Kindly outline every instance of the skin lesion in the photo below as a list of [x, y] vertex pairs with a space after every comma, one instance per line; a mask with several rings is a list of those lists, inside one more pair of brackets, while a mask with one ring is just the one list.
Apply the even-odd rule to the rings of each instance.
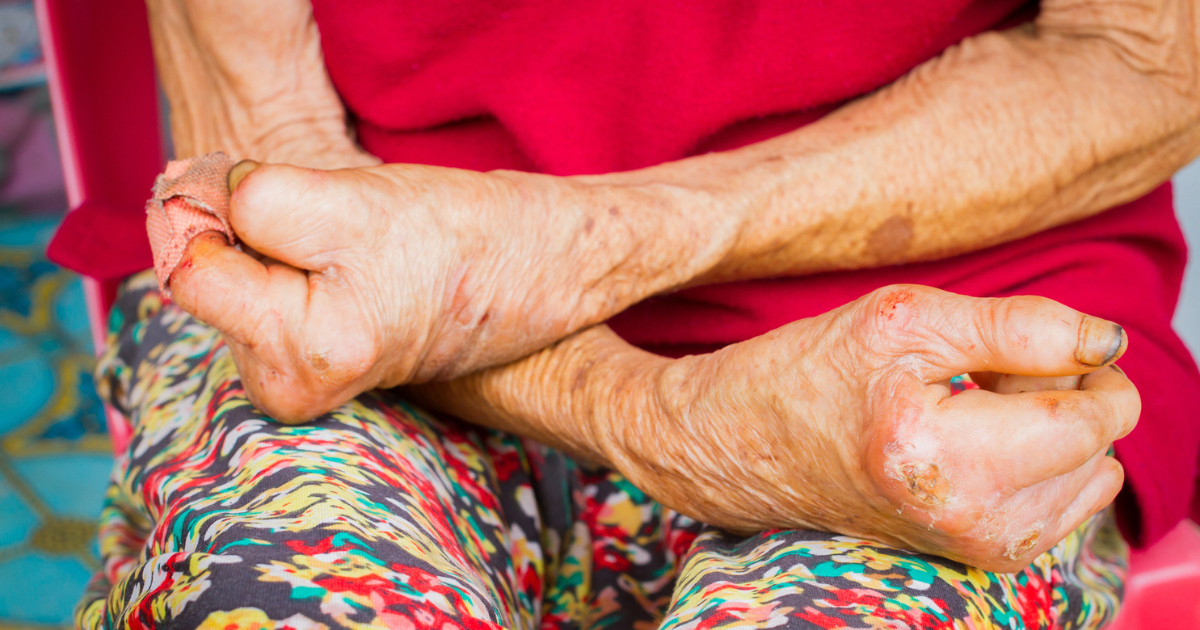
[[324, 374], [330, 369], [331, 365], [325, 353], [321, 352], [309, 352], [306, 357], [307, 361], [318, 374]]
[[1004, 556], [1009, 559], [1015, 561], [1023, 557], [1036, 547], [1040, 540], [1045, 527], [1045, 523], [1039, 522], [1034, 524], [1031, 528], [1020, 537], [1009, 542], [1005, 547]]
[[939, 466], [935, 463], [928, 463], [913, 461], [906, 461], [894, 467], [891, 476], [904, 484], [909, 494], [924, 506], [933, 507], [939, 507], [944, 505], [949, 497], [952, 489], [950, 483], [941, 473]]

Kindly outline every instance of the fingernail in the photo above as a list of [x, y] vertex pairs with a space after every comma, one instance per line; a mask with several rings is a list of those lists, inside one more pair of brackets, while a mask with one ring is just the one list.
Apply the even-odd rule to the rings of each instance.
[[240, 183], [247, 175], [260, 166], [260, 163], [247, 159], [239, 162], [233, 166], [228, 175], [228, 189], [231, 194], [235, 192]]
[[1091, 367], [1100, 367], [1110, 362], [1122, 354], [1127, 344], [1127, 338], [1122, 328], [1113, 322], [1085, 315], [1080, 327], [1077, 345], [1075, 353], [1075, 360], [1080, 364]]

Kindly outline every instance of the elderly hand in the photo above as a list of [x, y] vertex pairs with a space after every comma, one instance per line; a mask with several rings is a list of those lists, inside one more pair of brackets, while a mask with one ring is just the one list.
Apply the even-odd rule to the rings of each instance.
[[[230, 222], [235, 233], [259, 258], [230, 247], [215, 232], [193, 239], [170, 279], [174, 299], [189, 312], [220, 330], [228, 341], [252, 402], [281, 421], [303, 421], [329, 410], [367, 389], [453, 377], [520, 358], [609, 316], [671, 280], [670, 273], [655, 273], [652, 265], [629, 254], [638, 245], [616, 224], [641, 220], [583, 194], [563, 202], [563, 191], [582, 191], [565, 179], [517, 173], [482, 173], [435, 167], [396, 165], [323, 171], [280, 165], [257, 166], [243, 162], [231, 174]], [[648, 272], [649, 281], [632, 283], [630, 274]], [[664, 267], [674, 266], [675, 255], [658, 257]], [[666, 220], [664, 213], [646, 213], [650, 220]]]
[[[991, 570], [1017, 571], [1111, 501], [1123, 484], [1122, 466], [1105, 454], [1111, 443], [1133, 429], [1141, 409], [1137, 390], [1112, 363], [1125, 349], [1125, 335], [1119, 327], [1042, 298], [974, 299], [916, 286], [887, 287], [820, 317], [800, 321], [713, 354], [661, 363], [652, 376], [613, 386], [588, 429], [607, 460], [657, 500], [690, 516], [735, 532], [801, 527], [854, 535], [946, 557]], [[986, 388], [950, 397], [949, 377], [975, 371]]]

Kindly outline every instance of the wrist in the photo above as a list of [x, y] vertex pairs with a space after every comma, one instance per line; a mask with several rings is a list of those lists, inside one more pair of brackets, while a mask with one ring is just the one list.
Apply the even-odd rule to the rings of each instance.
[[695, 394], [704, 387], [704, 357], [685, 357], [677, 360], [655, 357], [656, 361], [637, 370], [624, 369], [625, 377], [617, 383], [606, 382], [602, 375], [591, 389], [589, 428], [606, 465], [622, 474], [634, 485], [668, 507], [686, 511], [691, 517], [701, 513], [696, 507], [708, 503], [708, 498], [695, 496], [697, 476], [703, 469], [704, 463], [721, 461], [727, 454], [714, 455], [713, 447], [719, 448], [720, 440], [712, 440], [708, 431], [692, 423], [691, 406], [702, 403]]
[[626, 460], [643, 461], [647, 454], [642, 444], [631, 443], [631, 435], [654, 428], [658, 415], [653, 395], [658, 373], [673, 361], [633, 348], [605, 326], [592, 327], [519, 361], [452, 380], [407, 386], [408, 393], [418, 404], [479, 424], [529, 437], [585, 460], [617, 469]]
[[834, 199], [817, 199], [815, 195], [832, 191], [827, 178], [823, 181], [813, 175], [824, 165], [805, 158], [818, 147], [785, 147], [770, 141], [734, 150], [685, 159], [635, 171], [571, 178], [608, 205], [631, 209], [630, 221], [641, 225], [637, 233], [644, 235], [639, 259], [661, 258], [671, 263], [669, 267], [654, 272], [656, 282], [644, 283], [653, 289], [642, 298], [682, 287], [780, 275], [779, 259], [786, 259], [789, 267], [805, 270], [823, 252], [813, 245], [828, 242], [826, 219], [830, 212], [813, 212]]
[[597, 453], [594, 459], [625, 474], [642, 488], [649, 491], [651, 479], [645, 472], [659, 468], [658, 456], [664, 445], [677, 443], [665, 400], [660, 397], [664, 377], [678, 361], [650, 354], [629, 346], [629, 352], [609, 357], [604, 362], [585, 365], [578, 373], [582, 387], [571, 388], [572, 414], [582, 420], [588, 442]]
[[382, 161], [361, 149], [353, 139], [342, 115], [338, 112], [324, 117], [316, 116], [305, 118], [281, 118], [267, 122], [260, 126], [264, 131], [254, 135], [245, 150], [249, 153], [246, 157], [266, 162], [291, 164], [297, 166], [326, 170], [380, 165]]
[[579, 301], [590, 324], [603, 321], [647, 298], [691, 285], [727, 262], [737, 245], [737, 238], [749, 218], [744, 205], [731, 205], [724, 190], [693, 186], [689, 182], [658, 177], [648, 172], [560, 178], [540, 176], [539, 186], [548, 187], [548, 208], [565, 222], [562, 232], [572, 245], [566, 257], [575, 264], [566, 267], [579, 290]]

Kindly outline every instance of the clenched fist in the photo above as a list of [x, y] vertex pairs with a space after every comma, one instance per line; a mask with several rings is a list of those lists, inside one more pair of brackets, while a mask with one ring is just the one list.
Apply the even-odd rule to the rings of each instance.
[[[609, 462], [661, 502], [705, 522], [737, 532], [800, 527], [856, 535], [965, 562], [988, 570], [1013, 571], [1023, 567], [1113, 500], [1124, 480], [1121, 466], [1105, 453], [1113, 441], [1132, 431], [1141, 409], [1137, 390], [1112, 363], [1126, 348], [1122, 328], [1042, 298], [975, 299], [915, 285], [884, 288], [823, 316], [797, 322], [715, 353], [659, 363], [633, 386], [617, 387], [589, 428]], [[948, 378], [971, 371], [984, 387], [952, 397]]]

